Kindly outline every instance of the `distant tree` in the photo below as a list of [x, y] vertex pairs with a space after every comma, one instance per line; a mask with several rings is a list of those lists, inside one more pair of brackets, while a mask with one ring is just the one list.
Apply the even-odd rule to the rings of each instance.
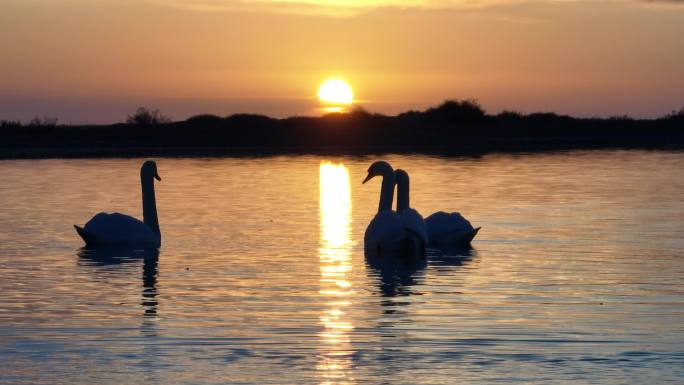
[[0, 123], [0, 127], [5, 128], [16, 128], [21, 127], [21, 123], [20, 121], [8, 120], [1, 120]]
[[171, 122], [170, 117], [162, 114], [158, 109], [150, 110], [143, 107], [139, 107], [133, 115], [128, 115], [126, 121], [127, 124], [133, 125], [146, 126], [163, 124]]
[[211, 114], [197, 114], [199, 115], [194, 115], [186, 119], [186, 121], [195, 120], [212, 120], [221, 119], [221, 117], [217, 115]]
[[535, 121], [551, 121], [558, 120], [565, 117], [552, 112], [536, 112], [528, 115], [528, 119]]
[[498, 118], [506, 120], [517, 120], [523, 118], [524, 115], [520, 112], [518, 111], [504, 110], [497, 115], [497, 119]]
[[485, 113], [478, 102], [472, 99], [459, 101], [457, 100], [448, 100], [444, 102], [438, 107], [430, 108], [423, 113], [431, 120], [442, 123], [461, 122], [471, 122], [480, 120], [485, 117]]
[[673, 110], [669, 113], [660, 117], [660, 118], [657, 119], [664, 120], [684, 120], [684, 106], [678, 110]]
[[634, 120], [632, 117], [626, 114], [622, 115], [617, 115], [611, 116], [607, 119], [610, 121], [629, 121]]
[[54, 117], [49, 117], [45, 116], [41, 118], [41, 117], [36, 116], [29, 122], [29, 126], [38, 127], [53, 127], [57, 126], [58, 118]]
[[349, 110], [349, 114], [354, 116], [361, 117], [366, 117], [371, 115], [371, 113], [366, 110], [362, 105], [354, 105], [350, 111]]
[[263, 115], [256, 114], [238, 113], [229, 116], [225, 118], [227, 124], [232, 124], [236, 127], [251, 128], [257, 128], [270, 127], [276, 120], [267, 116]]
[[208, 114], [201, 114], [195, 115], [186, 119], [186, 122], [196, 124], [200, 124], [215, 123], [219, 122], [223, 119], [222, 118], [216, 115], [206, 113]]
[[679, 111], [675, 112], [673, 112], [673, 116], [679, 117], [680, 118], [684, 118], [684, 106], [682, 106]]

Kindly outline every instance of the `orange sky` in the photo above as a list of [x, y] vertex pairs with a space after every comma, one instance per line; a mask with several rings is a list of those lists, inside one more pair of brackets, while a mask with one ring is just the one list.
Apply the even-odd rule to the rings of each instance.
[[448, 98], [477, 98], [489, 113], [511, 108], [522, 112], [553, 111], [581, 116], [630, 115], [648, 117], [663, 115], [684, 105], [684, 1], [608, 0], [507, 0], [365, 0], [289, 0], [1, 0], [0, 11], [0, 119], [29, 119], [36, 115], [56, 116], [64, 123], [103, 123], [121, 121], [138, 106], [156, 107], [177, 120], [205, 112], [223, 115], [239, 112], [263, 113], [274, 116], [317, 114], [316, 88], [324, 78], [334, 75], [346, 78], [353, 86], [358, 102], [368, 110], [389, 113], [432, 106]]

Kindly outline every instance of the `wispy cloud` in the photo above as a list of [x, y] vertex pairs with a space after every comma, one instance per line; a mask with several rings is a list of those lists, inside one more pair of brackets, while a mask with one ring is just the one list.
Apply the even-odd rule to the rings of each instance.
[[146, 0], [151, 2], [188, 10], [205, 11], [242, 11], [259, 12], [264, 11], [280, 13], [313, 14], [323, 14], [333, 16], [350, 16], [370, 10], [385, 8], [412, 10], [418, 9], [425, 10], [436, 10], [440, 9], [461, 10], [484, 8], [497, 5], [510, 5], [522, 3], [566, 2], [575, 0]]
[[670, 5], [679, 6], [684, 4], [684, 0], [530, 0], [146, 0], [152, 2], [184, 9], [203, 11], [266, 11], [282, 13], [326, 14], [335, 15], [350, 15], [369, 10], [381, 8], [410, 9], [422, 9], [429, 10], [440, 9], [463, 10], [483, 8], [500, 5], [529, 4], [541, 4], [594, 3], [599, 2], [621, 4], [633, 4]]

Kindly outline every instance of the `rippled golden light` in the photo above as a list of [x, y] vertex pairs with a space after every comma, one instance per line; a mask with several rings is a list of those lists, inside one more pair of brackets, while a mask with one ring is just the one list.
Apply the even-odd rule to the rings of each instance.
[[329, 162], [320, 164], [319, 181], [320, 199], [321, 241], [327, 247], [337, 248], [343, 246], [350, 241], [351, 203], [351, 198], [349, 174], [347, 169], [343, 164], [335, 165]]
[[345, 308], [352, 304], [347, 298], [353, 293], [351, 284], [347, 279], [347, 275], [351, 270], [351, 197], [349, 173], [345, 165], [326, 162], [320, 164], [319, 179], [320, 198], [319, 202], [320, 228], [320, 246], [319, 250], [320, 270], [320, 295], [327, 300], [319, 318], [323, 328], [319, 335], [322, 350], [317, 367], [322, 378], [321, 384], [349, 384], [353, 382], [351, 363], [351, 342], [348, 332], [354, 328], [346, 316]]

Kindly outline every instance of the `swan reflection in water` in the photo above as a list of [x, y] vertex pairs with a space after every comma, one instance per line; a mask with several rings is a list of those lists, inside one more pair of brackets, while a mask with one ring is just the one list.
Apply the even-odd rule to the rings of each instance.
[[429, 265], [439, 271], [452, 271], [452, 268], [467, 265], [477, 257], [477, 251], [473, 248], [469, 246], [463, 247], [434, 247], [434, 246], [427, 249], [427, 256]]
[[320, 198], [319, 202], [320, 236], [319, 256], [320, 266], [320, 293], [325, 303], [320, 319], [323, 329], [319, 334], [321, 352], [317, 366], [321, 379], [321, 384], [349, 384], [353, 382], [352, 359], [354, 352], [349, 334], [354, 327], [346, 313], [351, 305], [352, 286], [347, 277], [352, 268], [351, 255], [352, 240], [351, 233], [351, 198], [349, 172], [343, 164], [321, 163], [319, 170], [319, 182]]
[[376, 373], [384, 379], [386, 383], [406, 382], [406, 370], [416, 359], [415, 352], [423, 350], [424, 346], [421, 342], [421, 333], [415, 329], [420, 317], [425, 317], [430, 301], [430, 296], [422, 296], [423, 290], [430, 291], [425, 285], [430, 285], [430, 281], [438, 274], [451, 274], [471, 260], [473, 253], [471, 249], [463, 250], [427, 249], [427, 259], [395, 258], [381, 258], [366, 255], [366, 270], [369, 278], [375, 280], [379, 289], [379, 309], [374, 329], [377, 336], [378, 351]]
[[[428, 263], [426, 259], [411, 259], [389, 258], [370, 256], [366, 256], [367, 272], [376, 279], [382, 296], [386, 297], [407, 296], [418, 293], [412, 290], [412, 286], [420, 284], [425, 277], [425, 269]], [[389, 302], [393, 304], [403, 304], [397, 303]], [[386, 301], [382, 304], [388, 304]]]
[[[405, 297], [422, 294], [418, 288], [426, 281], [430, 281], [430, 276], [438, 273], [450, 274], [454, 273], [454, 269], [469, 264], [477, 255], [476, 250], [469, 247], [448, 247], [446, 248], [427, 248], [426, 259], [398, 258], [386, 258], [369, 255], [365, 258], [368, 276], [376, 280], [382, 300], [380, 304], [384, 307], [383, 314], [390, 314], [405, 313], [398, 307], [409, 306], [412, 302]], [[400, 296], [406, 299], [399, 300]]]
[[156, 317], [158, 302], [157, 298], [159, 294], [156, 287], [157, 282], [159, 250], [154, 248], [146, 249], [137, 249], [126, 247], [105, 247], [103, 248], [83, 248], [79, 250], [78, 255], [83, 265], [92, 266], [112, 266], [128, 264], [143, 261], [142, 272], [142, 297], [141, 304], [143, 307], [145, 317]]
[[139, 345], [141, 350], [137, 353], [140, 358], [140, 365], [147, 368], [141, 382], [146, 383], [158, 383], [160, 378], [159, 365], [160, 352], [158, 345], [158, 299], [159, 293], [157, 289], [158, 266], [159, 250], [155, 248], [145, 249], [136, 249], [128, 247], [102, 247], [100, 248], [81, 248], [78, 253], [81, 265], [92, 267], [113, 267], [115, 272], [119, 274], [125, 274], [129, 272], [128, 266], [138, 263], [142, 260], [142, 283], [141, 304], [143, 312], [140, 328], [140, 335], [145, 342]]

